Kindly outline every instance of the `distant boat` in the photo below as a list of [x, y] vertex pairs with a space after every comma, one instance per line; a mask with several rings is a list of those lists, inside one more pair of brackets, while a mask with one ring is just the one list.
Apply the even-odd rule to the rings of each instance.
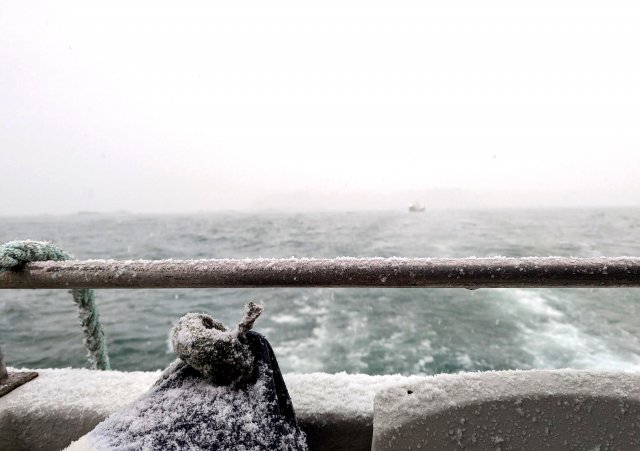
[[418, 202], [410, 203], [408, 208], [409, 212], [424, 212], [425, 210], [425, 206]]

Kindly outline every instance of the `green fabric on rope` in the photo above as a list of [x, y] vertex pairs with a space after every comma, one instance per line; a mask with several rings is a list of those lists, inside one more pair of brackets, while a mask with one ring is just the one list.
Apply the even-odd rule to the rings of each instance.
[[[94, 369], [106, 370], [110, 369], [105, 336], [100, 322], [97, 308], [94, 301], [94, 293], [92, 289], [72, 289], [71, 294], [78, 307], [78, 311], [84, 334], [84, 344], [87, 350], [90, 367]], [[0, 271], [11, 270], [21, 270], [28, 262], [53, 260], [57, 261], [68, 260], [73, 258], [70, 254], [62, 250], [52, 243], [39, 241], [23, 240], [8, 242], [0, 246]]]

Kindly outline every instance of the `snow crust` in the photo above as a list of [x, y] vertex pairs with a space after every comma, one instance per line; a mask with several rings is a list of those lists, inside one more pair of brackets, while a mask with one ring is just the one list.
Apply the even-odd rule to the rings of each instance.
[[640, 372], [628, 372], [556, 370], [531, 370], [527, 371], [498, 371], [432, 376], [416, 383], [403, 383], [378, 392], [375, 401], [373, 445], [374, 450], [419, 449], [640, 449]]
[[260, 376], [257, 382], [244, 389], [233, 389], [228, 386], [217, 386], [200, 377], [190, 377], [179, 381], [178, 385], [171, 385], [178, 373], [174, 373], [162, 383], [169, 388], [155, 387], [129, 407], [114, 414], [95, 428], [89, 435], [92, 447], [102, 450], [114, 450], [169, 449], [173, 450], [192, 449], [260, 450], [273, 448], [283, 450], [303, 450], [307, 448], [304, 434], [298, 433], [297, 429], [272, 412], [276, 401], [269, 398], [268, 383], [270, 371], [264, 364], [260, 369]]
[[315, 422], [320, 423], [327, 422], [336, 417], [349, 418], [356, 418], [372, 425], [374, 397], [378, 391], [404, 383], [417, 382], [426, 379], [421, 376], [384, 375], [376, 376], [357, 374], [348, 374], [343, 372], [335, 374], [320, 373], [300, 374], [285, 374], [284, 378], [297, 414], [299, 418], [311, 419]]
[[[160, 375], [161, 371], [149, 372], [95, 371], [97, 370], [64, 368], [60, 369], [18, 369], [9, 367], [9, 371], [37, 371], [39, 375], [27, 384], [14, 391], [10, 395], [0, 398], [0, 411], [18, 410], [23, 415], [36, 416], [55, 414], [70, 418], [69, 409], [75, 410], [74, 415], [78, 412], [89, 412], [97, 414], [108, 415], [116, 409], [125, 406], [150, 388]], [[47, 405], [47, 412], [42, 408]]]
[[[39, 369], [37, 378], [0, 399], [0, 449], [37, 451], [63, 448], [89, 432], [108, 416], [131, 403], [148, 391], [160, 376], [161, 372], [139, 372], [97, 371], [67, 368], [63, 369]], [[344, 373], [337, 374], [314, 373], [310, 374], [285, 374], [284, 378], [300, 425], [307, 433], [309, 443], [322, 450], [329, 439], [345, 448], [357, 438], [361, 442], [370, 441], [373, 424], [373, 408], [375, 391], [405, 381], [420, 381], [421, 377], [351, 375]], [[342, 437], [329, 437], [331, 431], [345, 425], [350, 432]], [[73, 450], [92, 449], [86, 438], [73, 445]], [[361, 425], [358, 429], [350, 429], [354, 424]]]
[[[547, 445], [540, 442], [542, 450], [555, 443], [561, 449], [591, 449], [600, 443], [602, 450], [612, 448], [615, 440], [608, 436], [620, 437], [640, 443], [635, 431], [640, 431], [637, 409], [640, 398], [640, 372], [555, 370], [530, 370], [472, 373], [420, 377], [351, 375], [343, 373], [333, 375], [321, 373], [284, 375], [300, 425], [309, 432], [319, 425], [327, 425], [314, 437], [316, 448], [323, 449], [333, 430], [353, 419], [372, 426], [368, 434], [386, 424], [384, 436], [393, 448], [412, 425], [419, 439], [411, 445], [421, 444], [422, 449], [428, 449], [427, 443], [438, 443], [433, 449], [458, 449], [461, 445], [471, 449], [508, 449], [515, 446], [516, 433], [524, 433], [529, 445], [546, 437]], [[23, 450], [61, 449], [88, 432], [109, 415], [143, 395], [159, 377], [159, 372], [92, 371], [83, 369], [38, 370], [40, 376], [0, 399], [0, 449]], [[339, 443], [346, 449], [353, 442], [354, 432], [347, 428]], [[88, 437], [75, 444], [74, 450], [91, 449]], [[373, 414], [376, 393], [375, 419]], [[593, 440], [586, 440], [590, 433]]]
[[[8, 394], [0, 398], [0, 450], [27, 450], [31, 451], [61, 449], [74, 440], [93, 429], [95, 425], [116, 410], [125, 406], [149, 389], [161, 372], [139, 372], [99, 371], [84, 369], [37, 369], [38, 377]], [[18, 370], [10, 367], [9, 371], [34, 371], [30, 369]]]
[[176, 259], [170, 258], [157, 260], [135, 259], [100, 259], [68, 260], [60, 262], [55, 262], [57, 266], [69, 266], [78, 264], [97, 265], [150, 265], [166, 263], [175, 263], [193, 265], [205, 265], [202, 269], [207, 269], [206, 265], [215, 266], [221, 263], [248, 264], [258, 263], [289, 264], [293, 262], [318, 263], [326, 263], [330, 262], [347, 264], [351, 265], [355, 263], [395, 263], [428, 262], [460, 261], [489, 262], [499, 260], [506, 262], [511, 261], [518, 261], [533, 262], [554, 260], [573, 263], [598, 261], [602, 259], [610, 261], [623, 263], [628, 260], [636, 261], [638, 256], [621, 256], [609, 257], [605, 256], [591, 257], [559, 256], [561, 255], [511, 257], [511, 256], [496, 255], [482, 257], [472, 256], [457, 258], [429, 257], [403, 257], [395, 256], [385, 257], [379, 256], [363, 257], [340, 256], [333, 258], [319, 258], [307, 257], [271, 258], [260, 257], [238, 258], [192, 259]]

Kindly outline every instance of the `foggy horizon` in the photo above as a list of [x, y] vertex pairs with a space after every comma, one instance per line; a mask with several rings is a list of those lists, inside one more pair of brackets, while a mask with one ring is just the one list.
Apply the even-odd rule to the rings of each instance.
[[439, 6], [410, 2], [401, 7], [360, 1], [303, 7], [292, 2], [223, 6], [200, 2], [186, 7], [160, 2], [143, 2], [134, 7], [116, 3], [91, 5], [72, 0], [60, 6], [38, 1], [4, 3], [0, 25], [0, 165], [2, 169], [0, 215], [63, 214], [80, 211], [162, 213], [255, 209], [316, 210], [405, 209], [408, 202], [420, 201], [430, 208], [640, 206], [640, 62], [639, 7], [628, 1], [615, 2], [615, 7], [575, 1], [538, 3], [521, 8], [502, 1]]
[[577, 191], [561, 194], [555, 193], [552, 199], [548, 193], [536, 192], [523, 193], [519, 196], [511, 194], [506, 200], [500, 191], [444, 190], [423, 190], [424, 196], [416, 195], [420, 192], [401, 192], [376, 195], [364, 192], [347, 194], [335, 192], [303, 192], [277, 193], [255, 201], [243, 206], [217, 208], [148, 210], [142, 209], [94, 209], [62, 210], [58, 208], [48, 211], [16, 213], [0, 213], [0, 217], [54, 216], [104, 214], [147, 215], [174, 215], [203, 214], [224, 212], [239, 213], [249, 213], [253, 212], [294, 214], [299, 213], [369, 212], [395, 212], [405, 213], [409, 205], [416, 202], [425, 206], [427, 216], [430, 211], [466, 210], [535, 210], [576, 209], [601, 209], [640, 208], [640, 202], [633, 201], [613, 203], [603, 195], [598, 199], [591, 196], [588, 202], [584, 202], [585, 194]]

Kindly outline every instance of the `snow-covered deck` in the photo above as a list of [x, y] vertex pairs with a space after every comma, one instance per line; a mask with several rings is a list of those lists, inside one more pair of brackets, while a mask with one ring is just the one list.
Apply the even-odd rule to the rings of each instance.
[[[87, 433], [111, 413], [131, 402], [146, 391], [159, 376], [160, 372], [140, 372], [94, 371], [82, 369], [41, 369], [37, 378], [0, 399], [0, 450], [58, 450]], [[312, 449], [370, 449], [373, 429], [373, 404], [375, 394], [383, 388], [403, 383], [420, 381], [422, 377], [378, 376], [315, 373], [284, 375], [300, 423], [307, 434]]]
[[[417, 448], [437, 450], [446, 449], [640, 449], [640, 373], [562, 370], [547, 371], [514, 371], [471, 373], [422, 377], [310, 374], [284, 376], [300, 423], [307, 434], [311, 449], [365, 450], [373, 447], [378, 450]], [[113, 411], [129, 403], [146, 391], [158, 376], [158, 372], [105, 372], [75, 369], [39, 369], [39, 377], [0, 399], [0, 450], [53, 450], [62, 448], [86, 433]]]
[[640, 450], [640, 373], [632, 373], [580, 370], [537, 370], [467, 373], [452, 375], [441, 375], [386, 388], [375, 396], [373, 450], [388, 451], [403, 449], [440, 450], [456, 449], [475, 450], [504, 450], [509, 449], [536, 450]]

